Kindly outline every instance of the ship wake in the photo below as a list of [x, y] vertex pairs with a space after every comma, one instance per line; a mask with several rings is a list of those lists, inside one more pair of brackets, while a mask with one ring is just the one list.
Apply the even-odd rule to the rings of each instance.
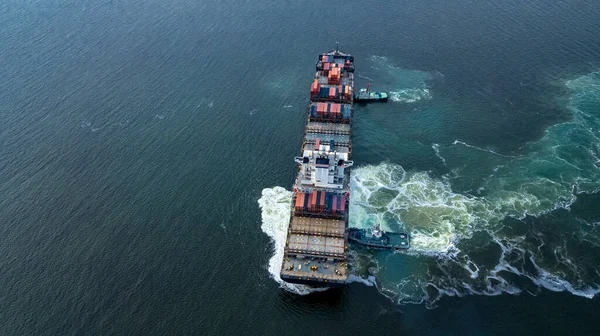
[[[353, 169], [351, 184], [350, 227], [368, 227], [377, 222], [386, 230], [411, 232], [411, 250], [407, 253], [384, 253], [360, 250], [354, 258], [354, 269], [361, 277], [375, 274], [379, 291], [399, 302], [425, 302], [432, 304], [444, 296], [517, 294], [524, 292], [536, 295], [542, 288], [552, 291], [567, 291], [575, 295], [590, 298], [595, 297], [600, 291], [600, 229], [593, 219], [589, 223], [568, 213], [579, 193], [596, 193], [600, 191], [600, 170], [597, 165], [600, 145], [600, 73], [594, 73], [566, 82], [566, 86], [572, 91], [569, 107], [573, 113], [572, 120], [550, 127], [543, 138], [526, 146], [526, 154], [518, 156], [506, 155], [459, 141], [444, 145], [434, 144], [434, 151], [452, 173], [440, 178], [425, 172], [407, 172], [400, 165], [384, 164]], [[465, 164], [464, 157], [479, 158], [466, 162], [487, 163], [492, 173], [479, 179], [477, 193], [453, 191], [453, 185], [464, 185], [463, 178], [472, 181], [474, 169]]]

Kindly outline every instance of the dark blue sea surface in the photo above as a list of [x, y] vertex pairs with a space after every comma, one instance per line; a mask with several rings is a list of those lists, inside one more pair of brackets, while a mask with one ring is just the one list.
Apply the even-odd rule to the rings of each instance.
[[[0, 335], [137, 334], [315, 334], [370, 333], [400, 335], [594, 334], [600, 327], [596, 317], [600, 302], [600, 2], [543, 0], [519, 1], [435, 0], [321, 2], [317, 1], [115, 0], [93, 1], [50, 0], [6, 1], [0, 4]], [[397, 255], [352, 248], [352, 283], [345, 288], [318, 292], [277, 282], [292, 183], [305, 122], [309, 88], [317, 55], [336, 46], [355, 56], [357, 84], [390, 93], [389, 103], [355, 107], [351, 226], [364, 227], [380, 222], [386, 229], [411, 231], [413, 250]]]

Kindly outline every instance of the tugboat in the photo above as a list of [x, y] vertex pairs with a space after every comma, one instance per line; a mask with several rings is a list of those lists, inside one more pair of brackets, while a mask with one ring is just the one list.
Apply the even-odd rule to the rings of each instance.
[[366, 88], [362, 88], [358, 93], [354, 95], [354, 101], [358, 103], [379, 102], [387, 102], [388, 98], [387, 93], [383, 92], [369, 92], [369, 89], [370, 83], [368, 83]]
[[385, 232], [380, 229], [380, 225], [376, 224], [373, 228], [362, 229], [354, 228], [350, 228], [348, 234], [348, 239], [354, 242], [371, 248], [382, 249], [402, 250], [410, 248], [410, 244], [408, 234], [404, 233]]

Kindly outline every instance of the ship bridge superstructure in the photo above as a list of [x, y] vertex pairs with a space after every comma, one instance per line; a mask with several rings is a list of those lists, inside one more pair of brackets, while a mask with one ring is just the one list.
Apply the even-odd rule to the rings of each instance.
[[324, 141], [321, 141], [321, 137], [317, 137], [313, 142], [306, 142], [304, 148], [302, 157], [296, 157], [295, 160], [300, 166], [298, 177], [296, 181], [297, 189], [304, 190], [308, 188], [316, 187], [333, 190], [344, 190], [348, 189], [347, 169], [353, 165], [353, 161], [349, 160], [350, 150], [346, 145], [340, 144], [336, 146], [335, 137], [331, 137], [323, 136]]

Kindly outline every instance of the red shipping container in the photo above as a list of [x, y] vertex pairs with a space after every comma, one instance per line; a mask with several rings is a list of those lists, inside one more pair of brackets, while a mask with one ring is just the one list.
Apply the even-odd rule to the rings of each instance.
[[334, 96], [335, 98], [335, 90], [336, 92], [335, 88], [331, 87], [333, 88], [330, 88], [329, 93], [329, 97], [333, 98]]
[[325, 103], [317, 103], [317, 113], [321, 115], [325, 114], [327, 110], [327, 104]]
[[340, 209], [341, 213], [344, 213], [345, 209], [345, 207], [346, 197], [342, 196], [341, 199], [340, 205]]
[[317, 210], [316, 209], [317, 203], [316, 205], [317, 197], [317, 190], [314, 190], [311, 196], [311, 210], [313, 211]]
[[311, 203], [312, 205], [313, 195], [311, 194], [306, 195], [308, 196], [308, 209], [309, 211], [312, 210], [312, 206]]
[[336, 208], [337, 204], [337, 200], [338, 196], [333, 196], [332, 205], [332, 213], [335, 214], [337, 209]]
[[331, 104], [331, 111], [334, 113], [339, 113], [341, 108], [341, 105], [337, 103], [333, 104]]
[[317, 138], [316, 140], [315, 149], [318, 150], [320, 145], [320, 138]]

